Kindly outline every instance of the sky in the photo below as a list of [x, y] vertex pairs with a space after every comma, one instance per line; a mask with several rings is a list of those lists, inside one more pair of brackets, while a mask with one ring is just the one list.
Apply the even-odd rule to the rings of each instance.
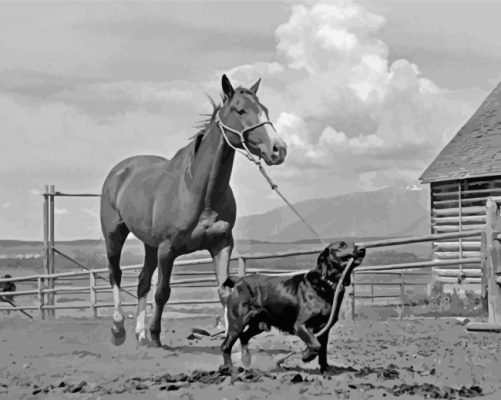
[[[221, 75], [226, 72], [235, 86], [250, 86], [260, 77], [259, 100], [267, 106], [277, 129], [288, 143], [289, 154], [283, 165], [268, 168], [268, 172], [291, 202], [386, 187], [419, 185], [418, 177], [501, 79], [501, 23], [501, 1], [365, 1], [343, 0], [321, 2], [192, 1], [174, 2], [0, 2], [0, 238], [33, 240], [42, 237], [42, 192], [44, 184], [54, 184], [62, 192], [99, 192], [108, 171], [120, 160], [135, 154], [157, 154], [168, 158], [189, 141], [202, 114], [211, 109], [205, 93], [219, 97]], [[56, 234], [59, 239], [100, 238], [98, 199], [56, 198]], [[258, 213], [283, 205], [254, 167], [241, 157], [237, 156], [232, 181], [240, 216]]]

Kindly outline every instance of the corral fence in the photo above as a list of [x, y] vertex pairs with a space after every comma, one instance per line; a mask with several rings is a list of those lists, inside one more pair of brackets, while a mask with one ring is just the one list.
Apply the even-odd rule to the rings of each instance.
[[[480, 257], [476, 257], [371, 266], [360, 266], [354, 272], [351, 289], [348, 293], [351, 303], [351, 314], [355, 317], [356, 301], [368, 300], [372, 302], [382, 298], [395, 298], [404, 303], [406, 286], [419, 285], [429, 285], [428, 281], [417, 282], [416, 276], [431, 276], [431, 269], [440, 269], [440, 281], [453, 283], [458, 282], [465, 285], [480, 285], [483, 309], [489, 317], [488, 326], [491, 330], [501, 326], [501, 218], [500, 211], [501, 197], [492, 197], [487, 200], [486, 224], [484, 229], [473, 229], [456, 232], [397, 238], [358, 243], [367, 249], [462, 238], [481, 237], [481, 248]], [[90, 269], [56, 248], [54, 232], [54, 198], [60, 196], [96, 197], [100, 195], [90, 194], [67, 194], [54, 191], [54, 186], [49, 186], [43, 195], [44, 201], [44, 249], [43, 256], [44, 274], [0, 279], [0, 282], [29, 282], [32, 289], [13, 291], [12, 296], [29, 296], [34, 297], [32, 304], [6, 308], [1, 310], [25, 310], [38, 311], [38, 316], [42, 319], [55, 316], [55, 310], [88, 309], [91, 316], [96, 317], [100, 308], [112, 308], [111, 289], [107, 278], [108, 268]], [[172, 288], [207, 289], [215, 289], [217, 285], [213, 267], [203, 267], [212, 263], [212, 259], [181, 260], [176, 262], [172, 277]], [[303, 270], [294, 269], [248, 268], [249, 261], [266, 260], [318, 254], [321, 248], [317, 249], [281, 252], [272, 254], [253, 254], [239, 255], [232, 258], [230, 273], [243, 276], [257, 272], [268, 275], [281, 275], [303, 272]], [[216, 298], [198, 298], [175, 298], [168, 302], [168, 306], [204, 306], [220, 303]], [[83, 270], [55, 273], [55, 258], [56, 254], [73, 262]], [[136, 281], [122, 284], [123, 291], [130, 297], [121, 304], [127, 307], [138, 305], [135, 293]], [[77, 303], [66, 304], [56, 301], [56, 295], [63, 294], [83, 295]], [[374, 289], [378, 286], [397, 286], [400, 290], [395, 294], [375, 294]], [[124, 276], [131, 274], [136, 277], [142, 265], [123, 266]], [[382, 275], [398, 277], [387, 282], [375, 278]], [[358, 294], [359, 289], [364, 286], [370, 287], [370, 293]], [[68, 283], [82, 280], [89, 283], [85, 285], [77, 286]], [[108, 301], [99, 301], [99, 294], [108, 294]], [[485, 325], [473, 324], [475, 329], [481, 329]], [[358, 279], [369, 276], [370, 280]], [[458, 264], [463, 268], [457, 269]], [[56, 285], [57, 281], [63, 285]]]

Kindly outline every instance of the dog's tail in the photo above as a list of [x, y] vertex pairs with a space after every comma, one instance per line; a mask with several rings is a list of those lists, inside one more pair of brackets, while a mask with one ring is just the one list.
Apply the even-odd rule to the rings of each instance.
[[238, 277], [230, 276], [223, 282], [222, 287], [227, 287], [231, 289], [234, 288], [235, 284], [241, 279]]

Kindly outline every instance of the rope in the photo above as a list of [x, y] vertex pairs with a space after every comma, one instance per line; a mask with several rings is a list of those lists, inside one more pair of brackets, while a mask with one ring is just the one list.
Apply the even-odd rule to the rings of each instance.
[[[270, 186], [301, 221], [313, 234], [321, 243], [322, 245], [326, 245], [326, 243], [315, 229], [307, 221], [287, 199], [279, 190], [277, 185], [276, 185], [269, 176], [259, 160], [250, 152], [245, 142], [244, 133], [249, 132], [257, 128], [266, 124], [270, 124], [273, 128], [273, 124], [269, 121], [262, 122], [247, 128], [240, 132], [224, 124], [221, 120], [218, 113], [216, 116], [216, 122], [222, 133], [224, 139], [229, 146], [237, 152], [243, 155], [250, 161], [257, 166], [263, 176]], [[234, 146], [228, 138], [226, 131], [231, 132], [239, 136], [243, 149]]]
[[322, 245], [326, 245], [326, 243], [320, 235], [307, 221], [297, 210], [287, 199], [279, 190], [277, 185], [273, 182], [266, 172], [263, 166], [258, 161], [258, 166], [259, 170], [269, 184], [272, 190], [274, 190], [279, 196], [286, 204], [296, 215], [303, 223], [315, 236], [321, 243]]

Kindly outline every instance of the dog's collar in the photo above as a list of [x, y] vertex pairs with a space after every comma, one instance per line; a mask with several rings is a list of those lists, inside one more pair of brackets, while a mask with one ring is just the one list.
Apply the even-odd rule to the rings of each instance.
[[335, 288], [337, 284], [334, 282], [326, 278], [324, 278], [324, 280], [332, 289], [336, 289]]

